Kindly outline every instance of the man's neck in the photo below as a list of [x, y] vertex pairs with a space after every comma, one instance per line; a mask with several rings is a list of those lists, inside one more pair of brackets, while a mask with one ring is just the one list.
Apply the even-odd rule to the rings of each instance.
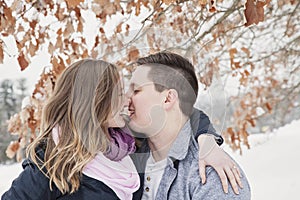
[[172, 145], [176, 139], [180, 131], [188, 119], [187, 117], [182, 117], [169, 121], [166, 125], [163, 130], [162, 130], [158, 133], [155, 135], [148, 138], [148, 143], [154, 159], [157, 162], [166, 158]]

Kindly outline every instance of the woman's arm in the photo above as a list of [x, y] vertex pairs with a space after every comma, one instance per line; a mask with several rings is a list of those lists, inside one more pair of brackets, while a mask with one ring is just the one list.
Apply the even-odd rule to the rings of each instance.
[[1, 200], [10, 200], [15, 199], [22, 200], [22, 199], [26, 200], [31, 199], [31, 200], [50, 199], [56, 199], [56, 197], [60, 196], [60, 192], [57, 190], [55, 186], [53, 186], [53, 191], [50, 190], [49, 183], [49, 179], [41, 172], [37, 166], [33, 164], [30, 160], [29, 161], [28, 159], [24, 161], [22, 165], [24, 170], [20, 173], [18, 177], [13, 181], [11, 187], [2, 195]]
[[243, 188], [241, 181], [241, 175], [239, 170], [240, 169], [236, 167], [236, 163], [216, 144], [214, 137], [210, 135], [203, 134], [198, 137], [199, 151], [199, 170], [203, 185], [206, 181], [205, 166], [211, 166], [215, 169], [221, 180], [223, 187], [224, 192], [228, 194], [228, 179], [235, 193], [239, 195], [238, 185]]
[[210, 121], [207, 115], [203, 112], [199, 110], [195, 109], [193, 113], [190, 118], [192, 128], [199, 145], [199, 168], [200, 176], [204, 184], [206, 181], [205, 166], [211, 166], [215, 169], [219, 176], [221, 180], [224, 192], [227, 193], [228, 191], [228, 179], [235, 193], [238, 194], [238, 184], [241, 188], [243, 187], [241, 182], [239, 169], [234, 167], [236, 165], [234, 161], [219, 147], [223, 142], [223, 138], [217, 133]]

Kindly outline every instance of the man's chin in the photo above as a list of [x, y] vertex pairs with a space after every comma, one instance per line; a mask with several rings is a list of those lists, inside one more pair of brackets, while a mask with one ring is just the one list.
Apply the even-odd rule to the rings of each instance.
[[147, 131], [145, 130], [147, 129], [143, 128], [145, 126], [140, 126], [136, 123], [134, 122], [136, 121], [132, 120], [128, 123], [129, 128], [137, 134], [139, 135], [142, 134], [140, 135], [145, 135]]
[[131, 119], [128, 123], [129, 128], [134, 131], [136, 132], [140, 132], [137, 126], [136, 127], [136, 123], [132, 120]]

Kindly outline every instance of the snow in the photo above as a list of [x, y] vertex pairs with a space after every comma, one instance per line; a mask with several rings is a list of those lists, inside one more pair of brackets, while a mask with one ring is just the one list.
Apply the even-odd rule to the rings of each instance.
[[248, 138], [252, 147], [250, 150], [243, 150], [243, 154], [242, 156], [237, 153], [234, 153], [227, 148], [224, 148], [235, 158], [245, 171], [251, 185], [252, 195], [252, 200], [263, 200], [270, 199], [274, 200], [291, 199], [299, 199], [299, 195], [297, 189], [300, 190], [300, 171], [299, 173], [300, 165], [300, 151], [298, 150], [300, 138], [300, 120], [297, 120], [268, 134], [262, 134], [252, 135]]
[[[298, 149], [298, 144], [300, 140], [300, 119], [276, 130], [271, 133], [257, 134], [249, 136], [249, 141], [251, 146], [251, 150], [243, 149], [243, 153], [242, 157], [238, 152], [232, 152], [227, 145], [223, 148], [230, 153], [242, 167], [246, 174], [251, 186], [252, 196], [252, 200], [263, 200], [270, 199], [274, 200], [291, 199], [299, 199], [297, 190], [300, 190], [300, 171], [299, 173], [300, 165], [300, 152]], [[2, 195], [10, 186], [13, 179], [17, 177], [22, 170], [21, 163], [10, 165], [0, 165], [0, 195]]]
[[15, 179], [22, 170], [22, 168], [21, 163], [15, 163], [17, 164], [4, 165], [0, 165], [0, 195], [2, 196], [3, 193], [7, 190], [8, 190], [13, 180], [14, 179]]

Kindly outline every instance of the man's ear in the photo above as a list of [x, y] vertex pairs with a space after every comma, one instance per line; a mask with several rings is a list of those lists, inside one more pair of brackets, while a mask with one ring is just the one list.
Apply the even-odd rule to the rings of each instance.
[[174, 89], [168, 89], [166, 92], [165, 96], [164, 105], [165, 109], [171, 109], [178, 100], [178, 94], [176, 90]]

